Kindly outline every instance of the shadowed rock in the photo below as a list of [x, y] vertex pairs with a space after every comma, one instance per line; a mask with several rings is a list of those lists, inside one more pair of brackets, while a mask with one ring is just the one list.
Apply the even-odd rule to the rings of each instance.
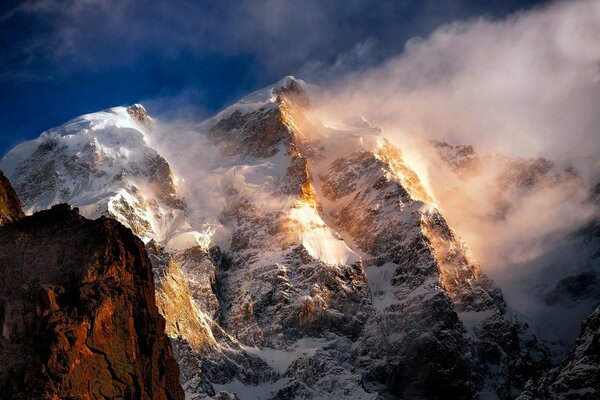
[[179, 400], [185, 397], [179, 382], [179, 368], [173, 357], [170, 343], [164, 333], [166, 323], [156, 308], [152, 267], [143, 244], [131, 231], [112, 219], [102, 218], [92, 221], [81, 217], [77, 210], [65, 205], [59, 205], [0, 228], [0, 325], [2, 329], [0, 340], [0, 392], [3, 398], [20, 399], [92, 399], [105, 398]]
[[533, 381], [529, 382], [524, 392], [517, 400], [552, 399], [563, 400], [570, 399], [587, 400], [598, 399], [600, 395], [600, 306], [582, 323], [581, 332], [574, 346], [560, 366], [554, 369], [537, 382]]
[[0, 170], [0, 226], [10, 223], [22, 218], [24, 216], [19, 199], [7, 178], [4, 175]]

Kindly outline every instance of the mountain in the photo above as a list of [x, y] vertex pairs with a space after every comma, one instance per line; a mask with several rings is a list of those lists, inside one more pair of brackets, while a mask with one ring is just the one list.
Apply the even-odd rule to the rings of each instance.
[[582, 323], [580, 334], [576, 341], [574, 346], [560, 366], [556, 368], [537, 382], [530, 382], [527, 386], [525, 391], [518, 400], [531, 400], [543, 398], [550, 398], [559, 400], [568, 399], [578, 399], [587, 400], [597, 399], [600, 395], [600, 306]]
[[156, 308], [151, 264], [142, 242], [115, 220], [104, 218], [91, 221], [80, 216], [77, 210], [62, 204], [25, 218], [9, 182], [2, 176], [0, 193], [9, 195], [0, 197], [0, 210], [11, 210], [0, 230], [0, 322], [2, 329], [0, 340], [0, 388], [3, 398], [20, 399], [95, 398], [184, 399], [184, 394], [178, 380], [179, 371], [168, 339], [164, 333], [164, 320]]
[[77, 118], [58, 128], [46, 131], [38, 139], [20, 144], [8, 153], [2, 161], [3, 170], [10, 177], [27, 213], [45, 209], [54, 204], [65, 202], [78, 206], [83, 214], [90, 218], [96, 218], [102, 215], [110, 215], [131, 229], [137, 236], [146, 241], [153, 238], [171, 243], [179, 241], [195, 243], [198, 233], [191, 230], [184, 217], [182, 201], [176, 193], [169, 165], [157, 151], [148, 145], [144, 132], [151, 119], [140, 104], [129, 107], [115, 108]]
[[33, 211], [64, 200], [78, 207], [85, 217], [113, 216], [128, 226], [145, 242], [154, 269], [157, 305], [166, 320], [166, 333], [172, 338], [185, 389], [190, 399], [218, 398], [463, 399], [515, 399], [529, 380], [540, 378], [552, 365], [552, 354], [507, 306], [500, 289], [483, 273], [465, 243], [434, 204], [431, 193], [397, 147], [380, 130], [361, 118], [350, 119], [344, 126], [328, 126], [311, 114], [311, 96], [316, 88], [290, 76], [276, 84], [245, 97], [208, 120], [189, 128], [174, 128], [153, 121], [140, 106], [120, 107], [79, 117], [11, 150], [0, 163], [14, 183], [26, 210]]
[[[563, 167], [545, 158], [523, 158], [480, 154], [471, 146], [451, 144], [437, 140], [430, 140], [423, 146], [431, 151], [435, 174], [433, 185], [436, 190], [436, 198], [441, 198], [450, 219], [458, 223], [460, 229], [466, 226], [477, 235], [487, 232], [494, 235], [498, 243], [509, 235], [509, 242], [497, 247], [500, 251], [498, 258], [503, 258], [509, 273], [499, 274], [502, 286], [512, 289], [506, 295], [512, 302], [521, 304], [520, 311], [530, 322], [541, 321], [546, 325], [548, 333], [557, 335], [564, 344], [570, 347], [579, 333], [578, 326], [600, 303], [600, 291], [598, 284], [600, 277], [600, 186], [588, 187], [574, 167]], [[512, 258], [505, 256], [507, 247], [520, 256]], [[473, 204], [473, 211], [464, 212], [464, 204]], [[507, 227], [520, 227], [514, 240], [515, 229], [502, 232]], [[489, 251], [489, 242], [484, 242], [483, 252]], [[535, 231], [537, 236], [527, 235], [528, 230]], [[551, 229], [544, 229], [547, 224]]]
[[22, 210], [19, 198], [7, 179], [0, 170], [0, 226], [17, 220], [25, 216]]

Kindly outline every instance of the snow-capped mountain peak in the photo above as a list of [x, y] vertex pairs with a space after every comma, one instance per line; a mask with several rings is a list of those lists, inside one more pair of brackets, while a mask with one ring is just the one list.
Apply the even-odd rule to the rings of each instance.
[[[85, 216], [112, 215], [146, 241], [155, 268], [159, 307], [167, 319], [167, 333], [173, 337], [189, 398], [212, 398], [235, 393], [241, 398], [249, 392], [265, 398], [324, 398], [381, 399], [391, 396], [415, 398], [444, 395], [467, 400], [486, 390], [504, 399], [519, 391], [535, 363], [545, 363], [545, 357], [531, 358], [543, 348], [534, 339], [524, 344], [522, 326], [512, 322], [499, 289], [482, 274], [467, 248], [433, 203], [422, 181], [382, 131], [360, 118], [334, 128], [308, 117], [311, 102], [307, 83], [287, 76], [279, 82], [245, 97], [189, 131], [157, 144], [162, 154], [148, 144], [153, 122], [141, 105], [119, 107], [79, 117], [15, 148], [1, 161], [29, 213], [60, 201], [77, 205]], [[173, 178], [171, 167], [182, 177], [180, 189]], [[516, 372], [509, 370], [516, 364], [522, 367]]]
[[169, 164], [157, 151], [148, 144], [147, 131], [152, 121], [142, 105], [137, 104], [127, 107], [116, 107], [74, 118], [63, 125], [45, 132], [38, 138], [18, 145], [7, 154], [2, 161], [2, 167], [13, 179], [14, 184], [21, 196], [24, 210], [29, 213], [44, 209], [54, 204], [64, 202], [77, 205], [86, 217], [95, 218], [101, 215], [113, 216], [129, 227], [141, 238], [146, 241], [153, 239], [174, 244], [183, 238], [186, 244], [197, 242], [201, 235], [191, 229], [183, 212], [183, 204], [175, 185]]

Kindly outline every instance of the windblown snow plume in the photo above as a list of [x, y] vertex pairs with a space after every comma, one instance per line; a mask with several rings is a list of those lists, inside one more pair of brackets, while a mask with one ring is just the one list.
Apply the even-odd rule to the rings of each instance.
[[[501, 271], [507, 265], [530, 260], [552, 245], [556, 236], [564, 235], [589, 220], [594, 211], [588, 202], [590, 189], [600, 180], [600, 169], [596, 156], [600, 151], [600, 48], [596, 43], [600, 33], [600, 3], [595, 0], [556, 2], [551, 6], [513, 15], [502, 21], [491, 21], [484, 18], [442, 26], [426, 38], [415, 38], [407, 42], [404, 53], [371, 70], [342, 77], [331, 85], [315, 113], [332, 125], [339, 121], [339, 116], [362, 115], [374, 125], [381, 127], [402, 148], [448, 218], [469, 243], [487, 270]], [[472, 149], [462, 149], [431, 142], [423, 145], [430, 138], [453, 145], [473, 145]], [[458, 174], [455, 162], [472, 161], [471, 165], [464, 164]]]

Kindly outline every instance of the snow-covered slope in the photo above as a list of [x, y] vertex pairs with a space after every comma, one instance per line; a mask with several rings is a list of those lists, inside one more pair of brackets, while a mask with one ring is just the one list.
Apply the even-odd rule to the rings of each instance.
[[128, 227], [144, 241], [155, 239], [176, 247], [186, 247], [202, 240], [202, 235], [192, 230], [186, 220], [181, 199], [177, 192], [169, 164], [157, 151], [148, 145], [146, 131], [152, 122], [141, 104], [128, 107], [118, 107], [76, 118], [59, 127], [46, 131], [37, 139], [20, 144], [10, 151], [1, 162], [0, 166], [11, 178], [22, 200], [25, 212], [30, 213], [45, 209], [54, 204], [65, 202], [78, 206], [82, 214], [89, 218], [96, 218], [101, 215], [113, 216]]
[[[309, 86], [288, 76], [273, 86], [249, 95], [193, 129], [156, 137], [153, 123], [141, 106], [121, 107], [83, 116], [15, 148], [1, 162], [29, 212], [63, 200], [80, 207], [85, 215], [112, 214], [145, 240], [154, 265], [158, 305], [167, 320], [167, 333], [172, 337], [189, 398], [322, 398], [361, 399], [407, 398], [504, 399], [516, 397], [529, 378], [536, 378], [550, 365], [547, 351], [525, 327], [519, 324], [506, 306], [500, 291], [481, 271], [466, 246], [433, 203], [424, 183], [385, 134], [360, 117], [334, 129], [323, 125], [310, 114]], [[181, 178], [176, 185], [170, 168]]]

